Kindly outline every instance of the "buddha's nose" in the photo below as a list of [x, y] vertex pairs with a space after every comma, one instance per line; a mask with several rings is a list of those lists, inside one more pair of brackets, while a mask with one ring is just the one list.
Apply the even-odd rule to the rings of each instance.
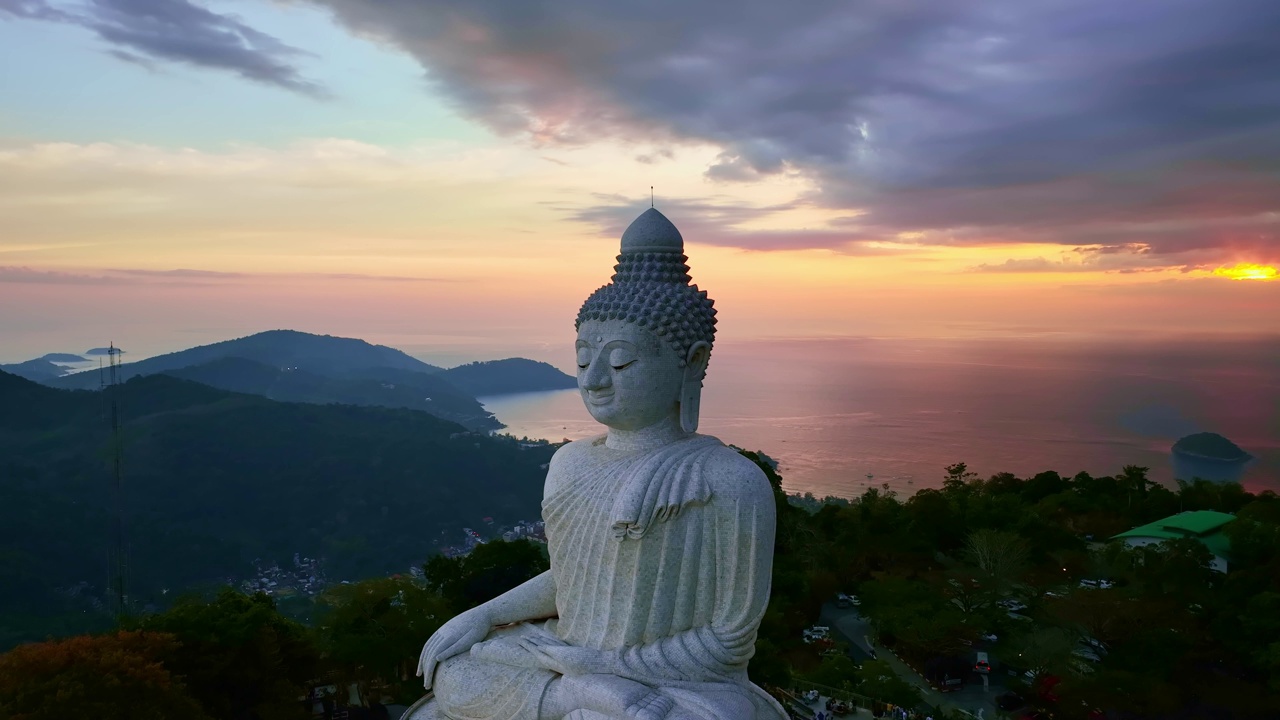
[[611, 387], [612, 381], [611, 375], [608, 371], [607, 363], [598, 360], [589, 366], [583, 378], [582, 388], [588, 391], [598, 391]]

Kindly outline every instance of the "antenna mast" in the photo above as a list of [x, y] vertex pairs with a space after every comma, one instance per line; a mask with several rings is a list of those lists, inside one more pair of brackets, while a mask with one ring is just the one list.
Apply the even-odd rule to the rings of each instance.
[[110, 431], [110, 457], [112, 476], [112, 499], [114, 507], [109, 555], [109, 600], [115, 613], [119, 625], [128, 617], [127, 567], [122, 468], [123, 442], [120, 418], [119, 395], [119, 379], [120, 352], [111, 342], [108, 351], [107, 377], [102, 388], [106, 404]]

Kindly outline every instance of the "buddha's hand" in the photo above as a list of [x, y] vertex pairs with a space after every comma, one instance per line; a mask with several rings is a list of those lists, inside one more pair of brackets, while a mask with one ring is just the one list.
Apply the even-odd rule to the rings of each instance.
[[641, 683], [611, 675], [597, 675], [564, 676], [557, 690], [568, 706], [594, 711], [610, 718], [642, 720], [674, 720], [675, 703], [671, 698]]
[[485, 638], [492, 628], [492, 622], [487, 612], [479, 607], [460, 613], [440, 627], [425, 644], [421, 654], [416, 674], [424, 680], [424, 688], [431, 689], [436, 666], [445, 660], [466, 651]]
[[559, 638], [548, 633], [540, 633], [519, 638], [518, 644], [525, 650], [538, 666], [554, 671], [562, 675], [617, 674], [616, 669], [609, 655], [598, 650], [570, 645]]

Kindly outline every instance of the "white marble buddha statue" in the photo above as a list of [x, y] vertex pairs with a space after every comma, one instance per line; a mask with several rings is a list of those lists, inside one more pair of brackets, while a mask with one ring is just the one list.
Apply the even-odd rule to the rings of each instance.
[[587, 409], [608, 433], [564, 445], [550, 462], [542, 505], [552, 569], [444, 624], [424, 645], [418, 671], [431, 693], [408, 712], [408, 719], [497, 720], [784, 720], [782, 706], [747, 679], [747, 666], [769, 597], [775, 526], [774, 497], [761, 469], [713, 437], [697, 434], [700, 393], [714, 335], [715, 313], [707, 293], [690, 284], [681, 234], [660, 212], [650, 208], [625, 231], [613, 281], [588, 297], [577, 318], [578, 384]]

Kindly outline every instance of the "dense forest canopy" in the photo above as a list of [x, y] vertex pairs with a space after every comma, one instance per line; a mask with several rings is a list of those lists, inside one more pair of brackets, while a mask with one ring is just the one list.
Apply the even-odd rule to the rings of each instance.
[[[547, 446], [526, 447], [509, 438], [484, 436], [423, 412], [385, 408], [285, 403], [224, 391], [161, 374], [133, 379], [117, 388], [123, 423], [125, 490], [130, 586], [137, 604], [161, 603], [168, 592], [243, 579], [253, 571], [255, 558], [265, 564], [290, 562], [294, 554], [323, 559], [329, 578], [360, 578], [405, 571], [441, 545], [453, 544], [462, 527], [489, 517], [504, 524], [537, 517], [544, 469], [553, 449]], [[7, 591], [0, 595], [0, 646], [92, 625], [95, 611], [88, 598], [102, 596], [107, 574], [106, 542], [112, 505], [104, 393], [56, 390], [0, 373], [0, 481], [6, 502], [0, 504], [0, 576]]]

